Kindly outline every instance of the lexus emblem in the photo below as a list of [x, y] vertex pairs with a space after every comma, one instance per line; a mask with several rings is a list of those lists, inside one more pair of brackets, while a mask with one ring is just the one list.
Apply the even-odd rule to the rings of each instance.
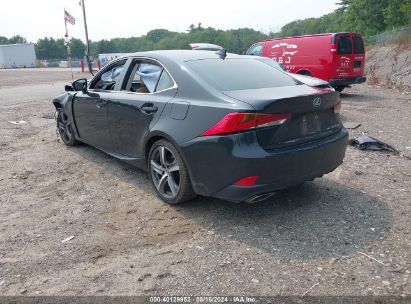
[[313, 101], [313, 106], [316, 107], [320, 107], [322, 102], [321, 98], [320, 97], [316, 97]]

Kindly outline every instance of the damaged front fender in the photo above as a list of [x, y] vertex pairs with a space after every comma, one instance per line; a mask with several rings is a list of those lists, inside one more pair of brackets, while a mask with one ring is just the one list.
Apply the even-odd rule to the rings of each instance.
[[75, 134], [75, 138], [78, 139], [79, 137], [76, 124], [75, 122], [73, 110], [73, 99], [77, 92], [66, 92], [54, 98], [52, 102], [57, 112], [58, 111], [63, 111], [66, 115], [68, 119], [69, 120]]

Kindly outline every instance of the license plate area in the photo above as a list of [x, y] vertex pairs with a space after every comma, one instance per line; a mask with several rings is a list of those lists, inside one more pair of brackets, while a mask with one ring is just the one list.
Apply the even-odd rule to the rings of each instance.
[[354, 61], [354, 68], [360, 68], [362, 64], [362, 62], [360, 61], [356, 61], [358, 60]]
[[321, 121], [318, 113], [309, 113], [301, 115], [300, 120], [300, 128], [301, 136], [305, 136], [315, 134], [321, 132]]

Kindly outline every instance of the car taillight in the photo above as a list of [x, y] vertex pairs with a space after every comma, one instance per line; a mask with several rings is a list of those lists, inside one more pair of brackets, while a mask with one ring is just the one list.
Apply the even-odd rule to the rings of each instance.
[[273, 114], [251, 113], [229, 113], [224, 117], [216, 124], [212, 127], [203, 133], [202, 136], [222, 135], [256, 128], [277, 125], [284, 123], [288, 118], [290, 114]]
[[341, 101], [338, 102], [338, 103], [333, 106], [333, 109], [334, 113], [339, 114], [341, 110]]

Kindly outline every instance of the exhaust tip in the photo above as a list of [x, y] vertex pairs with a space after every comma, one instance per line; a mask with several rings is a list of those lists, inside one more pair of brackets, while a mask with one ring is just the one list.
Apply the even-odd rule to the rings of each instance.
[[267, 194], [263, 194], [257, 195], [245, 201], [247, 203], [251, 204], [263, 201], [273, 196], [275, 194], [273, 193], [265, 193]]

